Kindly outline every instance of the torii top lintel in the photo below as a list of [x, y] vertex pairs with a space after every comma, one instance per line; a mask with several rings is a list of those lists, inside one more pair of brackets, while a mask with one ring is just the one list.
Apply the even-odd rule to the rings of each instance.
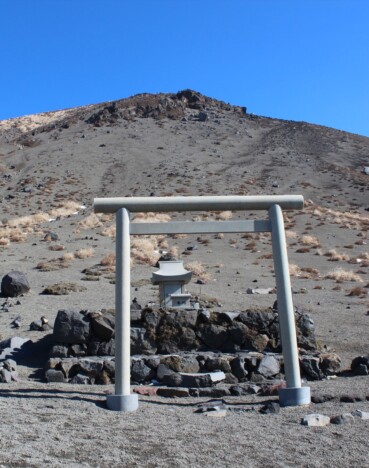
[[119, 209], [124, 208], [131, 212], [137, 212], [202, 211], [211, 210], [215, 211], [230, 210], [267, 210], [274, 205], [278, 205], [285, 210], [299, 210], [303, 209], [304, 203], [304, 199], [302, 195], [260, 195], [256, 196], [184, 196], [162, 197], [127, 197], [105, 198], [94, 198], [94, 211], [97, 213], [116, 213]]

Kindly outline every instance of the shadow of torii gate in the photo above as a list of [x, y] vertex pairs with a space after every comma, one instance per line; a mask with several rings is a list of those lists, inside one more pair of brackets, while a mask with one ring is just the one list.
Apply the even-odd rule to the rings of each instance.
[[[287, 388], [279, 389], [279, 399], [281, 406], [296, 406], [310, 403], [310, 387], [302, 387], [299, 365], [295, 321], [288, 264], [287, 252], [282, 209], [293, 210], [303, 208], [304, 200], [302, 195], [274, 195], [272, 196], [213, 196], [105, 198], [94, 198], [94, 212], [99, 213], [116, 213], [116, 275], [115, 298], [116, 316], [115, 339], [115, 395], [107, 396], [107, 407], [112, 410], [125, 412], [134, 411], [138, 408], [138, 395], [130, 393], [130, 235], [147, 235], [189, 233], [193, 234], [212, 233], [272, 232], [272, 247], [276, 280], [279, 322]], [[223, 210], [267, 210], [270, 216], [265, 220], [249, 220], [202, 222], [130, 223], [130, 212], [222, 211]]]

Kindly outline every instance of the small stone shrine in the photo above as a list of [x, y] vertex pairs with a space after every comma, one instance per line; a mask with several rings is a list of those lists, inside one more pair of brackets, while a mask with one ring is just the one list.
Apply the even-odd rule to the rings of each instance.
[[152, 274], [152, 283], [155, 285], [159, 285], [159, 302], [162, 307], [181, 308], [192, 308], [190, 302], [191, 294], [185, 289], [185, 285], [191, 280], [192, 272], [186, 270], [183, 266], [183, 261], [163, 261], [159, 263], [159, 270], [158, 270]]

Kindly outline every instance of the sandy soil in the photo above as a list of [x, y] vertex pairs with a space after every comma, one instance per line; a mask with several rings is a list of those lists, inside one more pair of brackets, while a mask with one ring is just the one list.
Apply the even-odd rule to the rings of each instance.
[[[338, 352], [346, 369], [354, 357], [368, 353], [369, 269], [368, 230], [369, 226], [368, 177], [361, 173], [361, 167], [369, 165], [369, 139], [318, 126], [243, 115], [239, 108], [229, 108], [212, 100], [199, 101], [209, 120], [200, 123], [197, 117], [199, 110], [185, 106], [175, 119], [134, 117], [127, 121], [120, 113], [148, 108], [126, 101], [118, 102], [117, 109], [97, 126], [85, 122], [105, 104], [54, 114], [0, 123], [0, 192], [2, 212], [0, 230], [1, 276], [14, 269], [26, 272], [32, 290], [21, 298], [8, 301], [0, 312], [0, 332], [3, 339], [13, 336], [29, 337], [37, 346], [33, 355], [18, 360], [21, 382], [0, 385], [2, 424], [0, 466], [128, 466], [169, 467], [173, 466], [324, 467], [368, 466], [367, 421], [356, 420], [354, 425], [307, 428], [300, 425], [300, 418], [308, 413], [318, 412], [331, 416], [359, 409], [369, 412], [369, 402], [339, 403], [339, 396], [353, 392], [369, 396], [368, 377], [342, 378], [309, 383], [314, 391], [336, 395], [335, 401], [303, 408], [283, 408], [278, 415], [261, 415], [256, 410], [263, 400], [255, 397], [226, 398], [229, 407], [226, 417], [217, 419], [193, 413], [199, 399], [183, 400], [141, 397], [139, 410], [132, 415], [115, 414], [104, 409], [105, 393], [112, 387], [52, 385], [40, 381], [49, 346], [47, 333], [30, 331], [29, 324], [44, 315], [53, 323], [58, 310], [64, 308], [97, 310], [114, 306], [114, 286], [108, 271], [95, 282], [83, 280], [83, 270], [97, 264], [115, 249], [114, 238], [102, 234], [114, 223], [112, 218], [92, 216], [93, 198], [105, 196], [273, 194], [302, 193], [307, 201], [303, 212], [287, 212], [285, 218], [295, 304], [311, 311], [320, 343]], [[161, 245], [165, 250], [177, 248], [185, 263], [200, 261], [210, 278], [204, 285], [196, 284], [196, 276], [189, 286], [190, 293], [217, 298], [223, 310], [243, 310], [256, 305], [272, 306], [276, 295], [249, 295], [246, 289], [274, 287], [273, 265], [269, 235], [204, 236], [163, 239]], [[146, 252], [150, 262], [135, 261], [132, 271], [132, 294], [143, 304], [156, 299], [158, 292], [150, 283], [156, 253]], [[66, 281], [86, 287], [86, 291], [62, 296], [40, 295], [45, 286]], [[326, 277], [338, 267], [347, 274], [341, 283]], [[50, 221], [36, 222], [20, 218], [46, 212]], [[265, 218], [265, 213], [233, 213], [232, 218]], [[36, 266], [49, 261], [57, 269], [41, 272]], [[60, 237], [56, 242], [45, 241], [44, 236], [50, 230]], [[192, 219], [200, 214], [179, 215], [172, 212], [171, 219]], [[71, 200], [86, 208], [66, 210]], [[20, 315], [20, 329], [11, 328], [11, 322]], [[203, 213], [200, 219], [216, 219], [219, 215]], [[91, 249], [82, 259], [81, 249]], [[355, 274], [354, 281], [348, 280], [350, 272]], [[54, 250], [58, 244], [65, 250]]]

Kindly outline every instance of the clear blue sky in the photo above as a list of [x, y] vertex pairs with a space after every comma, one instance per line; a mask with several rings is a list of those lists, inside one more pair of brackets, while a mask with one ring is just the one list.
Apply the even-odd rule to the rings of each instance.
[[142, 92], [175, 92], [187, 87], [230, 103], [245, 106], [253, 113], [278, 118], [307, 121], [369, 136], [369, 0], [0, 0], [0, 119], [118, 99]]

